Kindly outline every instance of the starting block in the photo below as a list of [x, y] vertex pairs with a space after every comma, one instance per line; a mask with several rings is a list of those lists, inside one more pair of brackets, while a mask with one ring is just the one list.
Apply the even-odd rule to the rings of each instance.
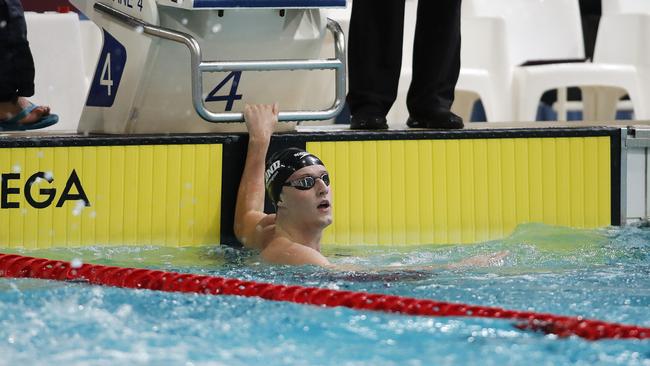
[[[326, 120], [334, 118], [343, 108], [346, 90], [345, 42], [343, 33], [338, 24], [322, 15], [321, 8], [345, 8], [346, 0], [70, 0], [74, 5], [102, 29], [103, 44], [78, 129], [82, 133], [193, 133], [242, 131], [246, 128], [240, 123], [225, 123], [243, 121], [242, 109], [246, 103], [280, 103], [279, 121]], [[326, 32], [331, 32], [334, 40], [333, 58], [320, 57]], [[335, 79], [333, 91], [330, 83], [321, 83], [324, 75]], [[292, 129], [295, 124], [282, 124], [281, 130]]]

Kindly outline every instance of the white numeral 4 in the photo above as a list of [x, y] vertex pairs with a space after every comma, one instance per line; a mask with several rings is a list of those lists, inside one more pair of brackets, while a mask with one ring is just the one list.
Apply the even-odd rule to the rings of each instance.
[[112, 55], [109, 53], [107, 53], [106, 59], [104, 64], [103, 67], [100, 80], [100, 85], [107, 86], [108, 96], [111, 96], [111, 88], [113, 85], [113, 81], [111, 77], [110, 56]]

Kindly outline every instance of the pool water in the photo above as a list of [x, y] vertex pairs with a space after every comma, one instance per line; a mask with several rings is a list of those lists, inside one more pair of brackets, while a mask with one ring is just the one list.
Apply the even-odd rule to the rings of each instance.
[[[650, 340], [609, 340], [593, 342], [574, 337], [564, 339], [514, 328], [512, 321], [468, 318], [431, 318], [301, 305], [230, 296], [212, 296], [114, 288], [28, 279], [0, 279], [0, 365], [64, 363], [68, 365], [112, 365], [122, 362], [131, 365], [414, 365], [503, 364], [650, 365]], [[152, 268], [222, 276], [259, 281], [381, 293], [585, 317], [650, 327], [650, 228], [614, 228], [590, 231], [531, 224], [520, 226], [508, 239], [466, 246], [381, 247], [377, 246], [327, 247], [323, 251], [336, 263], [363, 265], [371, 269], [390, 267], [389, 272], [333, 273], [314, 267], [265, 266], [251, 253], [216, 246], [207, 248], [114, 247], [73, 248], [41, 250], [1, 250], [26, 255], [110, 265]], [[500, 266], [457, 270], [403, 271], [401, 266], [440, 265], [472, 256], [506, 250], [511, 253]]]

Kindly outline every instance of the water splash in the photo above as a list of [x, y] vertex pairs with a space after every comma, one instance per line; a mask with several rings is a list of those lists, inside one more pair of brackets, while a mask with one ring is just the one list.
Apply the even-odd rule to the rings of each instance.
[[78, 216], [81, 214], [83, 210], [86, 206], [86, 202], [82, 199], [75, 201], [75, 205], [72, 211], [73, 216]]
[[83, 266], [83, 262], [82, 260], [78, 258], [75, 258], [70, 261], [71, 268], [80, 268]]
[[[367, 364], [405, 365], [454, 364], [648, 364], [647, 342], [561, 340], [515, 329], [510, 322], [456, 318], [423, 318], [276, 303], [233, 296], [204, 296], [99, 287], [46, 281], [1, 279], [0, 284], [0, 353], [8, 364], [29, 364], [49, 361], [70, 364], [114, 364], [123, 361], [142, 364], [264, 364], [270, 366], [292, 364], [360, 365]], [[444, 263], [473, 255], [507, 249], [513, 253], [502, 268], [427, 271], [411, 277], [397, 270], [391, 275], [366, 276], [332, 272], [314, 267], [271, 266], [262, 263], [255, 253], [216, 245], [202, 248], [169, 248], [153, 246], [134, 246], [11, 250], [38, 256], [111, 265], [154, 268], [272, 282], [394, 294], [441, 300], [586, 316], [608, 320], [650, 326], [646, 311], [650, 305], [650, 230], [646, 228], [611, 228], [603, 230], [577, 230], [540, 225], [523, 225], [506, 239], [471, 245], [424, 245], [415, 247], [358, 245], [345, 247], [325, 246], [325, 252], [332, 261], [376, 266]]]

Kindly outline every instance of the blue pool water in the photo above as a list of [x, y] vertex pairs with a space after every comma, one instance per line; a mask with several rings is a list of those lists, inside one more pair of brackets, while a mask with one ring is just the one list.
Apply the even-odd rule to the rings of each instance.
[[[462, 364], [503, 365], [507, 364], [650, 365], [650, 340], [611, 340], [592, 342], [577, 338], [559, 339], [514, 328], [511, 321], [462, 318], [431, 318], [358, 311], [344, 308], [324, 308], [229, 296], [210, 296], [112, 288], [27, 279], [0, 279], [0, 365], [60, 364], [71, 365], [268, 365], [455, 365]], [[382, 293], [586, 317], [650, 327], [650, 228], [635, 228], [583, 231], [539, 225], [522, 225], [506, 240], [463, 246], [378, 247], [374, 246], [328, 247], [325, 252], [334, 262], [359, 264], [374, 268], [380, 266], [440, 264], [506, 249], [511, 253], [499, 267], [400, 273], [335, 274], [313, 267], [293, 268], [260, 264], [254, 255], [220, 247], [174, 249], [151, 247], [133, 247], [37, 250], [2, 250], [36, 256], [93, 263], [152, 268], [223, 276], [260, 281]]]

